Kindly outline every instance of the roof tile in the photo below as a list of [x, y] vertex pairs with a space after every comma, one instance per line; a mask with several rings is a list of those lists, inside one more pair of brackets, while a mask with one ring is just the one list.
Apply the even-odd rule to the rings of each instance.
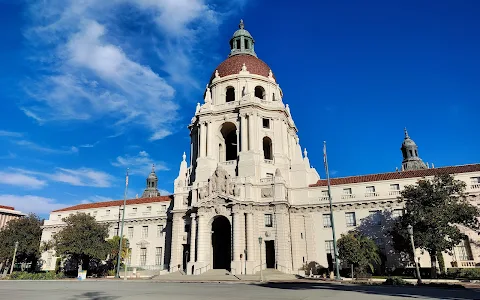
[[10, 210], [15, 210], [14, 207], [8, 206], [0, 205], [0, 208]]

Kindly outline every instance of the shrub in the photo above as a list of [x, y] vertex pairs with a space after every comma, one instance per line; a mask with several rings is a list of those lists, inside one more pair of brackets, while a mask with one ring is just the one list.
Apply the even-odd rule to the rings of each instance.
[[108, 270], [107, 272], [107, 276], [115, 276], [116, 272], [116, 270]]
[[51, 280], [60, 279], [64, 278], [64, 274], [62, 273], [48, 272], [31, 273], [25, 272], [13, 272], [8, 278], [8, 279], [13, 280]]
[[427, 284], [422, 284], [422, 286], [436, 287], [439, 288], [452, 288], [463, 289], [466, 287], [460, 284], [454, 284], [442, 283], [432, 282]]
[[397, 285], [401, 286], [412, 285], [414, 284], [410, 283], [403, 279], [398, 277], [391, 277], [387, 279], [385, 280], [387, 281], [383, 282], [383, 285], [393, 285], [397, 286]]
[[460, 278], [467, 279], [480, 279], [480, 268], [449, 268], [447, 271], [447, 277], [456, 279]]

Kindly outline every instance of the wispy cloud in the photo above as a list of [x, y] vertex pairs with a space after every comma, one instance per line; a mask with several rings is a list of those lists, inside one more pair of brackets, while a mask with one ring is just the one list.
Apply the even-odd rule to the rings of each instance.
[[[116, 129], [122, 132], [132, 124], [149, 130], [151, 141], [161, 139], [173, 133], [178, 119], [178, 101], [174, 101], [176, 85], [188, 85], [199, 87], [192, 73], [195, 68], [202, 68], [198, 56], [206, 46], [205, 40], [216, 33], [216, 28], [228, 12], [243, 5], [246, 0], [224, 1], [210, 5], [207, 0], [122, 0], [100, 1], [92, 0], [78, 1], [74, 0], [50, 1], [32, 0], [29, 5], [31, 24], [24, 33], [34, 52], [33, 58], [45, 75], [39, 76], [28, 82], [26, 91], [32, 102], [22, 104], [21, 108], [25, 114], [39, 122], [62, 120], [91, 121], [108, 118]], [[126, 26], [125, 22], [142, 26], [142, 32], [130, 32], [132, 26]], [[148, 56], [156, 53], [157, 57], [150, 64]], [[137, 49], [142, 40], [142, 50]]]
[[23, 135], [23, 133], [10, 131], [2, 130], [0, 130], [0, 137], [22, 137]]
[[140, 151], [137, 155], [133, 155], [118, 156], [114, 162], [112, 162], [112, 165], [118, 167], [129, 168], [131, 174], [145, 175], [149, 173], [151, 169], [153, 164], [155, 164], [155, 170], [169, 170], [167, 166], [162, 162], [155, 162], [146, 151]]
[[36, 177], [23, 174], [14, 171], [10, 172], [4, 172], [0, 171], [0, 184], [7, 185], [11, 185], [21, 187], [27, 189], [38, 189], [43, 187], [47, 185], [47, 183], [45, 180], [41, 180]]
[[96, 142], [92, 144], [84, 144], [78, 146], [81, 148], [92, 148], [96, 146], [99, 142], [98, 140], [97, 142]]
[[93, 203], [98, 202], [105, 202], [114, 200], [116, 200], [109, 197], [99, 196], [100, 195], [96, 195], [80, 200], [79, 202], [83, 204]]
[[67, 205], [60, 203], [55, 199], [32, 195], [22, 195], [4, 194], [0, 196], [0, 202], [4, 205], [13, 206], [17, 210], [19, 210], [25, 213], [48, 214], [53, 210], [62, 208]]
[[34, 175], [45, 179], [49, 181], [59, 182], [69, 184], [75, 186], [106, 187], [112, 186], [113, 177], [109, 174], [102, 171], [87, 168], [71, 169], [61, 168], [57, 168], [54, 172], [50, 173], [21, 169], [11, 169], [21, 174]]
[[69, 154], [76, 153], [78, 152], [78, 148], [74, 146], [72, 146], [68, 148], [61, 149], [57, 149], [49, 147], [39, 145], [33, 142], [26, 140], [18, 140], [13, 142], [16, 144], [36, 151], [37, 151], [45, 153], [54, 154]]

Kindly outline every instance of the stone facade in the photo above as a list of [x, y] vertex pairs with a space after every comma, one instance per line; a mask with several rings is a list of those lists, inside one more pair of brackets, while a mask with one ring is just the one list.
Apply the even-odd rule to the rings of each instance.
[[[139, 250], [147, 248], [148, 253], [159, 247], [163, 247], [163, 264], [171, 272], [182, 270], [189, 274], [201, 274], [212, 268], [227, 269], [236, 274], [253, 274], [264, 268], [274, 268], [286, 273], [296, 273], [306, 262], [315, 261], [327, 267], [327, 254], [333, 254], [329, 204], [326, 180], [321, 180], [316, 170], [311, 167], [306, 149], [302, 153], [295, 125], [288, 104], [283, 103], [283, 93], [270, 68], [255, 55], [253, 39], [242, 23], [232, 38], [230, 55], [213, 73], [205, 92], [203, 104], [198, 104], [190, 125], [190, 161], [183, 155], [172, 196], [128, 200], [125, 234], [128, 238], [128, 226], [137, 226], [133, 238], [132, 265], [141, 265]], [[419, 159], [417, 146], [406, 132], [402, 148], [403, 160], [402, 171], [332, 179], [333, 212], [337, 238], [355, 227], [369, 234], [387, 255], [389, 266], [408, 266], [408, 262], [401, 261], [392, 251], [389, 241], [384, 234], [393, 219], [403, 212], [404, 205], [398, 198], [405, 185], [414, 184], [421, 178], [432, 178], [435, 174], [448, 173], [466, 182], [470, 199], [476, 206], [480, 193], [480, 164], [439, 168], [430, 168]], [[114, 204], [107, 202], [96, 208], [72, 207], [52, 214], [46, 223], [42, 240], [47, 240], [53, 231], [60, 230], [62, 225], [60, 218], [66, 214], [81, 211], [95, 213], [99, 222], [108, 222], [113, 227], [118, 226], [120, 205], [118, 201]], [[470, 238], [451, 255], [444, 254], [446, 266], [474, 266], [479, 260], [480, 250], [470, 243], [479, 239], [472, 232], [466, 231]], [[152, 235], [142, 238], [138, 230], [146, 226], [155, 226], [166, 225], [166, 237]], [[418, 252], [422, 266], [429, 266], [429, 255]], [[157, 177], [149, 176], [146, 189]], [[152, 208], [149, 216], [144, 214], [150, 204]], [[148, 264], [153, 264], [152, 256], [147, 256]], [[111, 215], [106, 217], [105, 212], [110, 206]], [[142, 205], [134, 201], [151, 201]], [[136, 207], [138, 215], [130, 215]], [[150, 191], [143, 196], [152, 196]]]

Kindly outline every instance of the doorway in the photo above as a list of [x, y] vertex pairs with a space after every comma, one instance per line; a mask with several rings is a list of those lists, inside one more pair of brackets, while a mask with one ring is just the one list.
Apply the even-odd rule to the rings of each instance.
[[231, 226], [229, 220], [224, 216], [217, 216], [214, 220], [212, 224], [212, 236], [213, 258], [213, 269], [225, 269], [229, 271], [231, 270]]
[[275, 250], [274, 241], [272, 240], [270, 241], [265, 241], [266, 260], [266, 267], [269, 268], [275, 268]]

